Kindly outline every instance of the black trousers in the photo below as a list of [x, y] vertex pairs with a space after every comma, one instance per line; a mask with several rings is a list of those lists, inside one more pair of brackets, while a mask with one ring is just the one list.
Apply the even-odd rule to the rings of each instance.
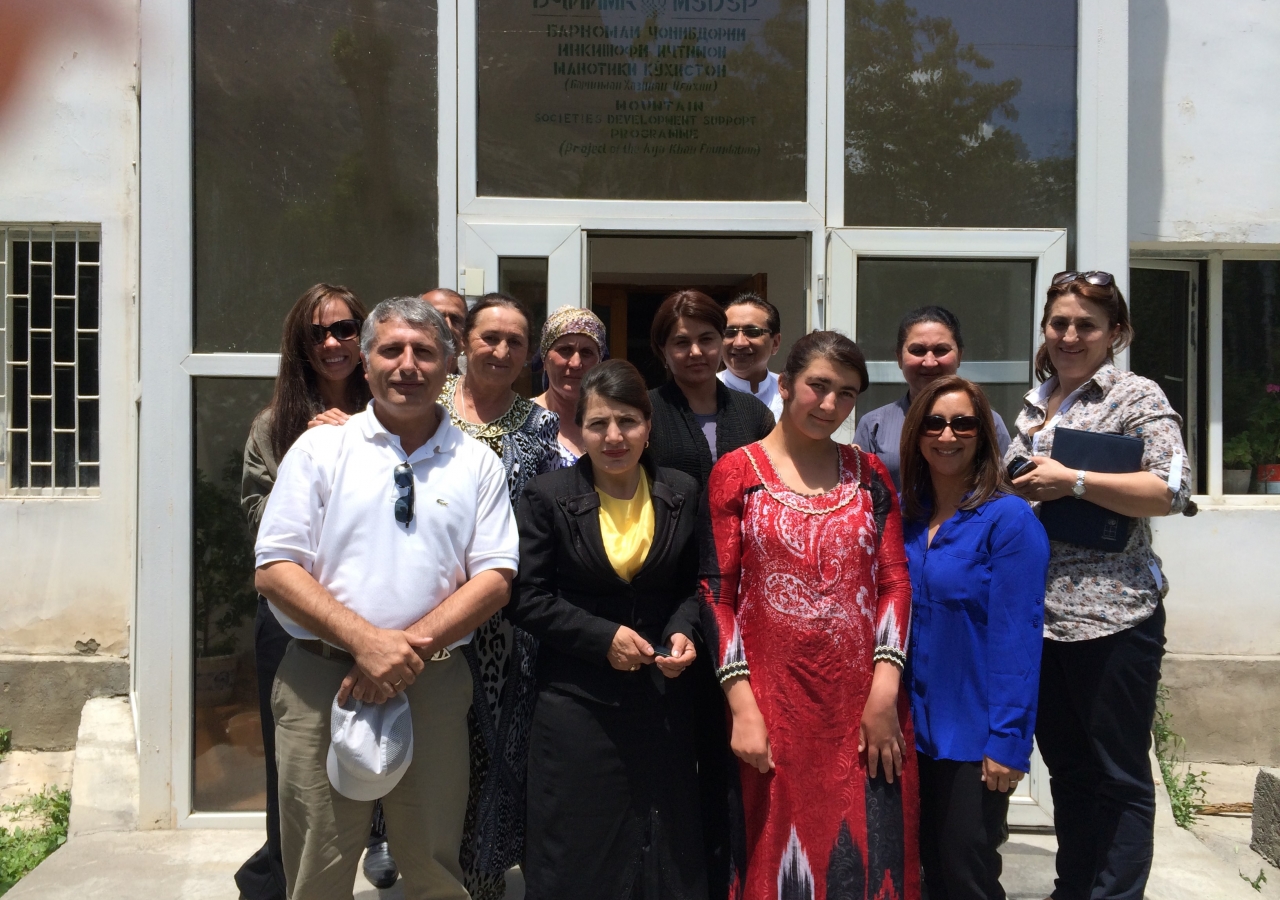
[[[291, 638], [272, 613], [265, 598], [259, 596], [254, 628], [254, 646], [266, 773], [266, 841], [235, 873], [234, 880], [244, 900], [286, 900], [286, 882], [281, 854], [278, 779], [275, 749], [275, 725], [270, 702], [274, 680]], [[386, 831], [380, 803], [375, 808], [370, 844], [384, 840]]]
[[1076, 642], [1044, 641], [1036, 738], [1050, 774], [1058, 846], [1054, 900], [1141, 900], [1152, 862], [1156, 791], [1148, 755], [1164, 644], [1165, 610], [1160, 604], [1151, 617], [1130, 629], [1100, 638]]
[[1003, 861], [997, 849], [1007, 840], [1008, 831], [1006, 821], [1011, 792], [989, 791], [981, 778], [982, 762], [964, 762], [932, 758], [917, 751], [920, 803], [920, 855], [928, 900], [1005, 900], [1006, 894], [1000, 883]]

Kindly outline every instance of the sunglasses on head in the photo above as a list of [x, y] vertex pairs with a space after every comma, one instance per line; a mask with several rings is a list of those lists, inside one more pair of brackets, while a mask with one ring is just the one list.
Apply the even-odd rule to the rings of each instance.
[[394, 509], [395, 518], [397, 522], [407, 527], [411, 522], [414, 516], [415, 498], [413, 468], [408, 462], [400, 463], [394, 470], [393, 475], [395, 487], [404, 493], [396, 499]]
[[729, 326], [725, 328], [724, 333], [725, 339], [733, 339], [740, 333], [750, 339], [756, 339], [771, 334], [771, 330], [750, 324], [749, 326]]
[[924, 417], [922, 421], [922, 433], [926, 436], [940, 436], [946, 428], [950, 427], [954, 436], [974, 436], [980, 431], [980, 421], [977, 416], [969, 415], [956, 415], [949, 420], [940, 415], [932, 414]]
[[1097, 286], [1106, 286], [1113, 285], [1115, 280], [1111, 273], [1097, 270], [1087, 272], [1065, 271], [1057, 273], [1052, 280], [1052, 285], [1056, 286], [1077, 280], [1083, 280], [1090, 284]]
[[310, 332], [313, 342], [318, 345], [324, 343], [331, 334], [337, 341], [346, 341], [356, 338], [359, 334], [361, 326], [360, 320], [354, 319], [342, 319], [326, 325], [314, 324], [310, 325]]

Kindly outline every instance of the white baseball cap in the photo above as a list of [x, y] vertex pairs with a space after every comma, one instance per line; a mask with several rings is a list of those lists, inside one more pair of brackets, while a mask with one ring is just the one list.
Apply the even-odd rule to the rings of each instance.
[[331, 711], [331, 742], [327, 757], [327, 774], [334, 789], [344, 796], [356, 800], [374, 800], [386, 796], [398, 783], [412, 761], [413, 739], [410, 709], [406, 696], [401, 692], [382, 704], [365, 703], [349, 697], [345, 707], [339, 705], [335, 696]]

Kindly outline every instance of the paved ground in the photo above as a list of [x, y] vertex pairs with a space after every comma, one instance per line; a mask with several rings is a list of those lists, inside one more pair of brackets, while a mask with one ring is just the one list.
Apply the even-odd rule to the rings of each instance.
[[[188, 830], [161, 832], [110, 832], [78, 835], [8, 893], [6, 900], [116, 900], [121, 897], [150, 900], [237, 900], [238, 894], [230, 876], [261, 841], [261, 833], [245, 831]], [[1268, 883], [1256, 894], [1239, 875], [1244, 871], [1252, 878], [1266, 864], [1248, 848], [1248, 819], [1201, 818], [1194, 833], [1175, 827], [1166, 801], [1162, 806], [1157, 827], [1155, 862], [1147, 900], [1251, 900], [1280, 896], [1280, 873], [1267, 866]], [[1052, 888], [1055, 841], [1052, 835], [1014, 834], [1002, 850], [1005, 863], [1003, 882], [1011, 900], [1043, 900]], [[1251, 775], [1234, 766], [1210, 772], [1210, 802], [1251, 799]], [[398, 887], [380, 893], [360, 877], [353, 900], [403, 900]], [[515, 871], [509, 881], [508, 900], [523, 900], [523, 883]]]

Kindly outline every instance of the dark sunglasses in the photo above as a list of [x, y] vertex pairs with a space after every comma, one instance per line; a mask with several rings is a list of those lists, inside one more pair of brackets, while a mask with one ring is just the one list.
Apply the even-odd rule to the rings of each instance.
[[927, 436], [940, 436], [946, 428], [950, 427], [955, 436], [973, 436], [979, 432], [981, 423], [977, 416], [969, 415], [956, 415], [949, 420], [940, 415], [926, 415], [922, 421], [922, 433]]
[[397, 489], [406, 493], [396, 499], [394, 510], [395, 518], [397, 522], [407, 527], [411, 522], [414, 516], [415, 498], [413, 468], [407, 461], [397, 466], [393, 473], [394, 483]]
[[749, 326], [729, 326], [724, 329], [724, 338], [730, 340], [734, 338], [740, 333], [750, 339], [755, 339], [772, 334], [769, 329], [753, 325]]
[[1113, 285], [1115, 280], [1112, 273], [1096, 270], [1087, 272], [1065, 271], [1057, 273], [1052, 280], [1052, 285], [1056, 286], [1080, 279], [1096, 286], [1106, 286]]
[[345, 341], [353, 339], [359, 335], [361, 324], [359, 319], [342, 319], [326, 325], [314, 324], [310, 325], [310, 331], [313, 342], [318, 345], [324, 343], [330, 334], [338, 341]]

